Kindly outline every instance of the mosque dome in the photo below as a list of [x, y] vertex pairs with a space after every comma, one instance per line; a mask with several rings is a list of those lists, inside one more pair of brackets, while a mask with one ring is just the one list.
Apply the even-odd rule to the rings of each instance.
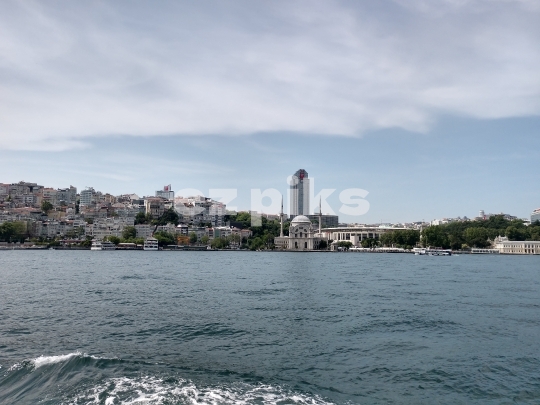
[[292, 223], [293, 225], [298, 224], [311, 224], [311, 222], [309, 218], [303, 215], [299, 215], [295, 217], [294, 217], [292, 221]]

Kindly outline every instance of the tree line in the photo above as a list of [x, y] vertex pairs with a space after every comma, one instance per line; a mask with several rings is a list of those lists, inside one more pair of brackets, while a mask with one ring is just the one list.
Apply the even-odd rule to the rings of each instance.
[[433, 246], [456, 249], [477, 248], [485, 248], [490, 246], [493, 240], [499, 236], [505, 236], [512, 241], [540, 241], [540, 222], [536, 221], [528, 226], [525, 225], [522, 220], [507, 220], [501, 215], [493, 216], [486, 220], [461, 222], [454, 222], [426, 228], [422, 231], [422, 244], [428, 246]]

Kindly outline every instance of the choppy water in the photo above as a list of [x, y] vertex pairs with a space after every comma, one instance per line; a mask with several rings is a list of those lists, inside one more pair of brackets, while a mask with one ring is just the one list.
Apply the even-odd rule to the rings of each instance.
[[0, 404], [346, 404], [471, 404], [540, 403], [540, 257], [470, 256], [446, 257], [370, 254], [214, 252], [124, 252], [0, 251]]

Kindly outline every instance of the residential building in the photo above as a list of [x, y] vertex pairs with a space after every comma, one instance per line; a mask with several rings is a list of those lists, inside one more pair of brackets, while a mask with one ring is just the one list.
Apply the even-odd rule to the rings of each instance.
[[157, 226], [156, 231], [156, 232], [160, 231], [162, 232], [166, 232], [172, 234], [176, 234], [176, 225], [175, 225], [172, 223], [167, 223], [169, 224]]
[[155, 225], [145, 224], [138, 224], [134, 226], [136, 230], [136, 237], [139, 238], [145, 238], [145, 239], [152, 236], [154, 231]]
[[94, 222], [91, 224], [86, 224], [85, 229], [85, 236], [100, 240], [107, 236], [112, 236], [121, 237], [123, 231], [125, 227], [134, 225], [133, 218], [120, 218], [112, 218], [94, 219]]
[[540, 221], [540, 208], [539, 208], [535, 210], [531, 213], [531, 217], [530, 219], [531, 223], [532, 223], [536, 221]]
[[77, 194], [77, 188], [73, 186], [69, 185], [71, 186], [68, 188], [61, 188], [57, 189], [56, 199], [57, 199], [58, 204], [64, 204], [68, 205], [77, 203], [76, 202]]
[[80, 206], [90, 206], [96, 203], [96, 191], [91, 186], [80, 192]]
[[38, 195], [40, 195], [41, 199], [40, 204], [45, 201], [47, 201], [53, 205], [54, 206], [58, 205], [57, 204], [57, 190], [56, 190], [52, 188], [43, 188]]
[[165, 200], [163, 198], [153, 197], [147, 197], [145, 200], [145, 212], [146, 214], [150, 214], [153, 218], [159, 218], [165, 211], [165, 203], [164, 205]]
[[223, 226], [223, 218], [226, 213], [226, 205], [222, 203], [203, 196], [192, 196], [190, 197], [176, 197], [174, 201], [174, 207], [178, 214], [182, 216], [184, 222], [190, 225], [197, 225], [209, 223], [213, 226]]

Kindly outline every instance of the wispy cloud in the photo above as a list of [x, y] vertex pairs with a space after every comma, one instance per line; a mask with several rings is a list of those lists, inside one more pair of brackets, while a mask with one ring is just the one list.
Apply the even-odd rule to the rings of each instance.
[[396, 127], [418, 132], [427, 131], [442, 113], [483, 118], [540, 115], [540, 51], [538, 47], [540, 10], [538, 2], [523, 0], [407, 0], [376, 2], [331, 1], [221, 2], [164, 2], [156, 3], [110, 2], [62, 2], [4, 1], [0, 7], [0, 149], [57, 150], [85, 147], [85, 138], [113, 135], [239, 135], [280, 131], [355, 136], [367, 130]]

